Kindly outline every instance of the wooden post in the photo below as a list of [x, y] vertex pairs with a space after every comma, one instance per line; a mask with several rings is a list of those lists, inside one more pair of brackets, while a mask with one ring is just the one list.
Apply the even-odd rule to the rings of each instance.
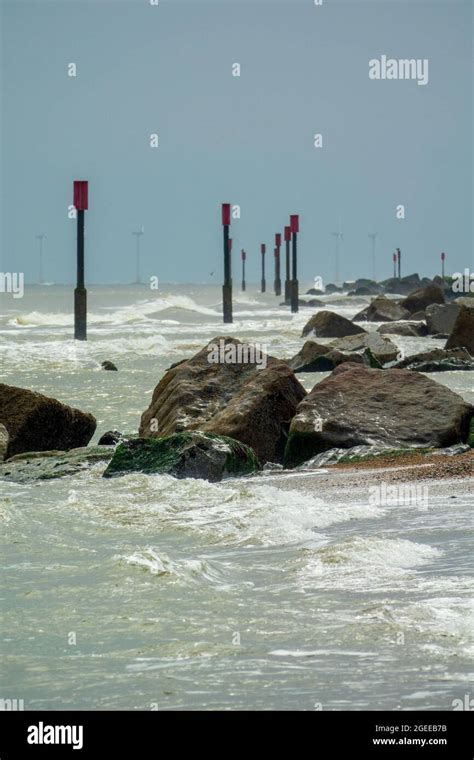
[[285, 226], [284, 231], [284, 237], [286, 250], [284, 255], [286, 256], [285, 261], [286, 266], [285, 269], [285, 286], [284, 290], [285, 296], [285, 302], [290, 302], [291, 287], [290, 266], [290, 253], [291, 231], [290, 226]]
[[292, 236], [292, 269], [291, 292], [291, 312], [296, 314], [299, 310], [299, 286], [297, 276], [297, 234], [299, 231], [299, 215], [290, 215], [290, 229]]
[[398, 279], [401, 279], [401, 252], [399, 248], [397, 248], [397, 252], [398, 270]]
[[242, 291], [245, 292], [246, 290], [245, 268], [246, 262], [246, 253], [244, 249], [243, 248], [241, 252], [242, 266]]
[[224, 250], [224, 273], [223, 296], [223, 323], [233, 323], [232, 306], [232, 288], [231, 265], [231, 247], [229, 239], [230, 216], [231, 212], [231, 204], [226, 203], [222, 205], [223, 244]]
[[262, 267], [261, 280], [261, 292], [264, 293], [266, 292], [265, 268], [265, 260], [266, 246], [263, 242], [261, 245], [261, 263]]
[[393, 273], [393, 277], [396, 278], [397, 260], [397, 254], [395, 253], [393, 253], [393, 266], [394, 270]]
[[443, 252], [442, 254], [441, 252], [442, 271], [442, 278], [444, 281], [445, 277], [445, 264], [446, 254]]
[[77, 270], [76, 287], [74, 293], [74, 336], [76, 340], [87, 340], [87, 291], [85, 287], [84, 232], [84, 224], [85, 220], [84, 213], [88, 208], [88, 181], [74, 181], [74, 203], [77, 213]]
[[275, 233], [275, 247], [274, 251], [275, 259], [275, 272], [274, 291], [276, 296], [281, 296], [281, 285], [280, 262], [281, 233]]

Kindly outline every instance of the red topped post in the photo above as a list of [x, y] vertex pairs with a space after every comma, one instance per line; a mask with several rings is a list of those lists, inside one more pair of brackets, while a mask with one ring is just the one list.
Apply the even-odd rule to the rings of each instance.
[[84, 232], [84, 213], [88, 208], [88, 181], [80, 180], [82, 181], [74, 181], [73, 188], [73, 203], [77, 212], [77, 274], [76, 287], [74, 293], [74, 336], [76, 340], [87, 340], [87, 292], [85, 286]]
[[286, 266], [285, 271], [285, 286], [284, 290], [285, 294], [285, 303], [290, 301], [291, 286], [290, 285], [291, 280], [290, 273], [290, 250], [291, 234], [291, 230], [290, 226], [285, 226], [284, 231], [285, 249], [286, 247], [285, 256], [285, 262]]
[[233, 323], [232, 308], [232, 289], [231, 266], [231, 242], [229, 238], [229, 230], [231, 218], [231, 204], [225, 202], [222, 207], [223, 242], [224, 248], [224, 273], [223, 296], [223, 323]]
[[299, 310], [299, 286], [297, 276], [297, 235], [299, 231], [299, 215], [290, 215], [290, 230], [292, 237], [292, 277], [290, 291], [291, 289], [291, 312], [296, 314]]

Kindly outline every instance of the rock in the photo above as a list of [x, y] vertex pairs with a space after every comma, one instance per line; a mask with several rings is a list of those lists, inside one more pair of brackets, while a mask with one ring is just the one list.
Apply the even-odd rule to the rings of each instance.
[[432, 304], [426, 307], [426, 318], [428, 333], [432, 335], [436, 334], [445, 333], [450, 334], [460, 310], [460, 305], [453, 303], [446, 304]]
[[125, 438], [122, 433], [118, 431], [114, 430], [115, 431], [108, 431], [102, 435], [98, 442], [98, 446], [115, 446]]
[[416, 365], [424, 363], [446, 361], [452, 361], [471, 362], [471, 355], [464, 349], [445, 350], [445, 349], [436, 348], [406, 357], [399, 361], [394, 366], [395, 369], [411, 369], [413, 365]]
[[400, 306], [405, 309], [411, 314], [425, 309], [432, 304], [444, 304], [445, 301], [442, 289], [437, 284], [431, 284], [426, 287], [416, 290], [411, 293], [404, 299], [400, 302]]
[[370, 305], [353, 317], [354, 322], [366, 321], [373, 322], [382, 322], [397, 321], [406, 318], [409, 314], [407, 310], [403, 308], [395, 301], [381, 295], [372, 300]]
[[472, 296], [464, 296], [456, 297], [454, 301], [456, 304], [466, 306], [469, 308], [474, 308], [474, 294], [470, 295]]
[[0, 462], [4, 460], [6, 457], [8, 446], [9, 441], [9, 437], [8, 432], [6, 428], [3, 424], [0, 424]]
[[258, 471], [261, 466], [255, 454], [251, 448], [228, 437], [209, 434], [197, 431], [176, 434], [158, 439], [135, 439], [121, 443], [114, 452], [113, 457], [103, 475], [106, 478], [137, 472], [148, 474], [168, 474], [178, 478], [190, 477], [216, 482], [225, 477], [250, 474]]
[[362, 363], [362, 356], [356, 355], [344, 354], [326, 345], [322, 345], [310, 340], [305, 342], [300, 352], [288, 362], [289, 366], [295, 373], [302, 372], [322, 372], [331, 371], [342, 362], [349, 361], [354, 361], [358, 360]]
[[436, 333], [438, 334], [428, 336], [432, 339], [444, 340], [445, 341], [449, 338], [449, 334], [445, 333]]
[[217, 414], [200, 427], [203, 431], [236, 439], [252, 448], [262, 463], [269, 461], [278, 463], [282, 461], [289, 430], [289, 425], [299, 403], [306, 394], [305, 390], [289, 367], [283, 361], [256, 372]]
[[[177, 432], [196, 429], [232, 437], [252, 447], [262, 462], [281, 459], [291, 419], [299, 402], [307, 393], [286, 363], [263, 354], [259, 357], [253, 347], [232, 338], [216, 338], [191, 359], [180, 363], [166, 373], [155, 389], [150, 406], [142, 416], [139, 433], [141, 438], [159, 438]], [[220, 346], [223, 352], [229, 350], [230, 363], [215, 360], [214, 346]], [[266, 364], [266, 369], [257, 369]]]
[[54, 399], [26, 389], [0, 384], [0, 422], [8, 429], [9, 437], [7, 459], [18, 453], [56, 449], [66, 450], [87, 445], [95, 432], [96, 420], [92, 415], [70, 407]]
[[419, 311], [412, 314], [408, 317], [411, 322], [416, 321], [426, 321], [426, 315], [425, 311]]
[[326, 286], [325, 293], [328, 294], [337, 293], [341, 293], [343, 289], [339, 287], [334, 284], [331, 283]]
[[320, 311], [311, 318], [303, 328], [302, 337], [304, 337], [311, 333], [318, 337], [336, 338], [365, 332], [366, 331], [356, 326], [349, 320], [336, 313], [329, 311]]
[[394, 294], [407, 295], [420, 287], [421, 283], [419, 275], [415, 273], [416, 274], [409, 275], [400, 279], [396, 278], [390, 278], [381, 283], [384, 287], [386, 293]]
[[397, 346], [388, 338], [383, 336], [376, 332], [372, 333], [364, 333], [331, 341], [330, 347], [342, 351], [362, 351], [369, 348], [378, 361], [383, 364], [393, 361], [397, 358], [399, 352]]
[[464, 347], [474, 357], [474, 308], [469, 308], [465, 306], [461, 306], [460, 310], [446, 344], [445, 349]]
[[409, 366], [408, 369], [419, 372], [428, 373], [450, 371], [474, 371], [474, 361], [468, 361], [460, 359], [451, 359], [449, 360], [442, 360], [436, 361], [415, 363]]
[[98, 446], [74, 449], [67, 452], [55, 451], [30, 452], [12, 457], [6, 462], [0, 465], [0, 480], [10, 481], [20, 483], [27, 483], [55, 479], [72, 475], [87, 469], [96, 464], [109, 461], [113, 454], [113, 450], [109, 447], [102, 447]]
[[[373, 353], [370, 348], [366, 348], [362, 353], [363, 364], [371, 368], [378, 369], [382, 369], [382, 364]], [[354, 358], [359, 355], [353, 354]]]
[[321, 295], [325, 295], [325, 291], [318, 289], [314, 288], [310, 288], [310, 289], [306, 291], [306, 295], [316, 295], [320, 296]]
[[377, 332], [384, 334], [394, 334], [409, 337], [425, 337], [428, 333], [428, 328], [423, 322], [409, 322], [405, 321], [403, 322], [398, 322], [384, 323], [377, 328]]
[[[312, 299], [308, 300], [298, 299], [298, 305], [304, 307], [314, 307], [325, 306], [324, 302], [317, 299]], [[291, 305], [291, 300], [285, 300], [278, 305], [283, 306], [287, 306]]]
[[102, 370], [103, 369], [107, 371], [118, 371], [118, 370], [116, 366], [113, 362], [106, 360], [101, 363]]
[[474, 408], [446, 387], [420, 374], [401, 369], [377, 370], [346, 362], [336, 368], [331, 375], [316, 385], [300, 404], [291, 424], [284, 460], [285, 466], [296, 466], [322, 452], [335, 448], [350, 448], [363, 445], [384, 445], [393, 448], [416, 447], [445, 447], [467, 441], [470, 421]]
[[470, 448], [474, 448], [474, 415], [471, 419], [469, 428], [469, 432], [468, 436], [467, 443], [470, 447]]

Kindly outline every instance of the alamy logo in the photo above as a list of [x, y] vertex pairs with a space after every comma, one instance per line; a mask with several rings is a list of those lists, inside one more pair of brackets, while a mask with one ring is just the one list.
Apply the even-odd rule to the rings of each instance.
[[452, 703], [453, 711], [474, 711], [474, 700], [469, 694], [465, 694], [464, 699], [458, 698], [453, 700]]
[[72, 745], [74, 750], [83, 748], [83, 726], [61, 726], [45, 725], [42, 721], [37, 725], [32, 725], [28, 727], [27, 743], [32, 744], [65, 744]]
[[474, 293], [474, 273], [471, 273], [467, 267], [462, 274], [457, 272], [453, 274], [452, 291], [456, 293], [467, 293], [471, 292]]
[[238, 343], [226, 343], [223, 339], [219, 339], [219, 345], [213, 343], [209, 344], [207, 361], [210, 363], [229, 364], [255, 364], [257, 369], [264, 369], [267, 365], [267, 360], [266, 347], [257, 343], [254, 345]]
[[20, 699], [0, 698], [0, 711], [24, 711], [24, 699]]
[[369, 504], [372, 506], [398, 506], [405, 507], [412, 506], [424, 509], [428, 508], [429, 498], [429, 491], [428, 486], [419, 486], [414, 484], [390, 485], [383, 482], [379, 485], [369, 487]]
[[426, 85], [429, 81], [429, 59], [393, 59], [383, 55], [378, 59], [371, 59], [369, 62], [369, 78], [373, 80], [416, 80], [419, 85]]
[[20, 273], [0, 272], [0, 293], [9, 293], [13, 294], [13, 298], [23, 298], [24, 294], [24, 273]]

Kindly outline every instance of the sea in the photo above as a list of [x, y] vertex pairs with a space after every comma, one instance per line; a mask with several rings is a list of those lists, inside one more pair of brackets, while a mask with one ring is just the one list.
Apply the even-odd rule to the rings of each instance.
[[[474, 499], [471, 480], [429, 482], [429, 498], [425, 504], [374, 504], [367, 487], [349, 472], [349, 488], [327, 481], [328, 468], [288, 472], [271, 468], [257, 475], [218, 483], [136, 474], [104, 481], [100, 463], [77, 475], [26, 484], [0, 481], [1, 570], [0, 699], [23, 699], [24, 710], [452, 710], [456, 700], [473, 697], [474, 629], [472, 536]], [[98, 421], [93, 443], [107, 430], [135, 433], [155, 387], [171, 363], [190, 357], [215, 337], [229, 335], [258, 344], [272, 355], [289, 359], [302, 347], [301, 328], [317, 308], [302, 307], [294, 316], [271, 291], [261, 295], [257, 284], [248, 283], [246, 293], [234, 287], [234, 324], [223, 326], [219, 285], [163, 285], [155, 292], [143, 285], [90, 286], [88, 342], [73, 341], [72, 288], [56, 285], [27, 287], [23, 299], [0, 295], [0, 382], [36, 390], [94, 415]], [[371, 301], [369, 297], [321, 296], [324, 307], [350, 318]], [[430, 376], [474, 403], [472, 373], [458, 371]], [[405, 355], [444, 343], [432, 339], [391, 336]], [[308, 391], [328, 373], [305, 373], [297, 376]], [[118, 373], [101, 370], [104, 359], [116, 363]], [[325, 486], [317, 484], [325, 472]]]

